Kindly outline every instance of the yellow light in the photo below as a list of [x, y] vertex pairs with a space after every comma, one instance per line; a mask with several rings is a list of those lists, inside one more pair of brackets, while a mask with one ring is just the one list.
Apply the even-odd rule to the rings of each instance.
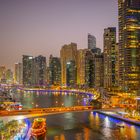
[[140, 13], [140, 10], [134, 10], [130, 9], [130, 10], [127, 11], [129, 12]]
[[138, 26], [127, 26], [128, 29], [140, 29], [140, 27]]

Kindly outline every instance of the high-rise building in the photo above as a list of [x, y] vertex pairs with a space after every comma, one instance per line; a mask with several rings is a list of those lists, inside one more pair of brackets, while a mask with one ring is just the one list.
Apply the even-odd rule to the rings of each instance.
[[17, 84], [22, 84], [22, 73], [23, 75], [22, 68], [22, 63], [16, 63], [15, 66], [14, 78], [14, 82]]
[[119, 84], [124, 91], [134, 93], [137, 94], [140, 89], [140, 0], [118, 0], [118, 6], [119, 16], [118, 14], [119, 20]]
[[[118, 87], [119, 86], [119, 82], [118, 84], [119, 80], [119, 48], [118, 43], [116, 43], [115, 48], [115, 86]], [[118, 90], [120, 90], [119, 88]]]
[[95, 36], [94, 36], [90, 34], [88, 34], [88, 49], [95, 49], [96, 47], [96, 40]]
[[22, 61], [23, 65], [23, 85], [30, 86], [34, 84], [34, 60], [32, 56], [23, 55]]
[[77, 45], [76, 43], [72, 43], [68, 45], [64, 45], [61, 49], [60, 53], [61, 63], [61, 84], [64, 86], [68, 85], [67, 84], [67, 63], [72, 61], [75, 65], [76, 67], [77, 63]]
[[46, 83], [46, 57], [45, 57], [41, 55], [39, 55], [39, 56], [34, 58], [34, 75], [35, 85], [42, 86], [44, 85], [45, 87]]
[[11, 69], [7, 69], [6, 72], [6, 83], [11, 84], [13, 83], [13, 71], [12, 73]]
[[95, 54], [101, 54], [101, 49], [99, 48], [94, 48], [90, 50]]
[[94, 87], [99, 88], [99, 87], [103, 87], [104, 81], [104, 72], [103, 74], [104, 68], [104, 64], [103, 66], [104, 62], [103, 55], [102, 53], [100, 54], [94, 54], [94, 76], [95, 74], [94, 79]]
[[6, 67], [4, 66], [0, 66], [0, 81], [3, 79], [5, 79]]
[[77, 55], [77, 83], [79, 86], [94, 87], [103, 87], [103, 54], [101, 53], [101, 49], [97, 48], [93, 49], [82, 49], [78, 50]]
[[94, 60], [94, 56], [92, 52], [90, 51], [92, 50], [87, 50], [85, 56], [85, 75], [86, 79], [85, 82], [87, 87], [94, 87], [95, 83], [94, 84], [95, 75], [94, 71], [95, 69]]
[[114, 27], [111, 27], [104, 29], [104, 88], [111, 88], [111, 87], [115, 86], [115, 53], [116, 37], [116, 28]]
[[86, 80], [85, 67], [85, 62], [86, 58], [85, 60], [86, 53], [88, 49], [81, 49], [77, 51], [77, 84], [80, 85], [85, 85], [86, 84]]
[[77, 76], [76, 78], [77, 75], [75, 74], [77, 74], [75, 61], [73, 60], [71, 60], [67, 62], [66, 67], [66, 80], [67, 86], [73, 86], [71, 87], [75, 86], [77, 81], [76, 82]]
[[54, 57], [51, 55], [50, 54], [49, 63], [49, 74], [50, 72], [49, 77], [49, 81], [51, 82], [48, 82], [52, 85], [61, 85], [61, 67], [60, 58], [56, 57]]
[[46, 85], [49, 86], [51, 82], [50, 81], [50, 70], [49, 66], [47, 66], [46, 71]]

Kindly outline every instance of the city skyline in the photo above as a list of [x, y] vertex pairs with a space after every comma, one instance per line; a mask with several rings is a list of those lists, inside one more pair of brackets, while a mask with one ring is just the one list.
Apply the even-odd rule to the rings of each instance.
[[0, 0], [0, 16], [1, 20], [0, 29], [1, 33], [0, 34], [0, 49], [1, 47], [0, 56], [0, 65], [5, 65], [9, 68], [13, 68], [15, 62], [21, 62], [22, 56], [26, 54], [35, 56], [40, 55], [46, 56], [48, 62], [49, 55], [52, 54], [55, 56], [60, 56], [60, 51], [61, 47], [65, 44], [69, 44], [71, 42], [77, 43], [78, 49], [87, 48], [87, 37], [88, 33], [92, 34], [96, 37], [97, 41], [97, 47], [103, 48], [103, 34], [104, 28], [111, 26], [117, 27], [117, 1], [113, 1], [109, 0], [104, 2], [100, 0], [98, 1], [89, 0], [89, 1], [80, 0], [74, 1], [75, 0], [69, 1], [65, 1], [61, 0], [57, 1], [51, 0], [43, 1], [45, 0], [39, 1], [33, 0], [27, 1], [19, 1], [15, 0], [11, 1], [5, 0], [7, 1]]
[[[110, 0], [53, 0], [0, 0], [0, 34], [0, 45], [1, 49], [0, 54], [0, 140], [33, 139], [41, 140], [52, 139], [74, 140], [119, 139], [127, 139], [140, 140], [140, 0]], [[14, 70], [7, 68], [8, 65], [14, 66]], [[115, 12], [115, 6], [117, 6], [118, 12]], [[1, 63], [7, 64], [7, 66], [3, 66]]]

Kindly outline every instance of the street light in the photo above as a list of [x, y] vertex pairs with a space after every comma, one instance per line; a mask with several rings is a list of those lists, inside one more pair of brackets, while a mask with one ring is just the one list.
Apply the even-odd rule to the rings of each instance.
[[38, 104], [36, 104], [35, 106], [37, 109], [38, 105]]

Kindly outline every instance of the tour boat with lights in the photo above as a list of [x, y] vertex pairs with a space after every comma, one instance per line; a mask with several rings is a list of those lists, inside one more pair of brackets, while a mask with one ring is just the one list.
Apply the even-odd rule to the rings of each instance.
[[22, 110], [23, 107], [21, 103], [19, 102], [13, 102], [15, 103], [11, 104], [11, 108], [13, 108], [15, 110]]
[[37, 139], [44, 139], [46, 134], [46, 119], [44, 118], [37, 118], [35, 119], [34, 119], [31, 130], [31, 136]]

